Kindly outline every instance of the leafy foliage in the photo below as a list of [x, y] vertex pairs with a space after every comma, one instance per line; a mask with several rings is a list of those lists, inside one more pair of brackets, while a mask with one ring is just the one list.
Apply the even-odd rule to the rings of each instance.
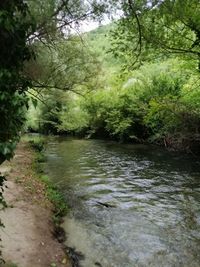
[[0, 67], [0, 114], [1, 118], [0, 127], [0, 160], [1, 162], [11, 157], [17, 140], [19, 135], [19, 132], [25, 120], [24, 110], [26, 109], [28, 98], [24, 95], [30, 82], [23, 76], [22, 71], [24, 62], [28, 60], [32, 57], [32, 53], [27, 45], [26, 40], [28, 33], [35, 27], [29, 15], [27, 5], [21, 1], [15, 1], [3, 1], [0, 5], [0, 44], [1, 48], [0, 55], [1, 60]]
[[188, 1], [190, 0], [168, 0], [146, 1], [140, 0], [136, 1], [128, 0], [123, 2], [122, 7], [124, 14], [123, 18], [118, 21], [118, 28], [114, 31], [113, 36], [114, 40], [112, 49], [115, 54], [123, 57], [128, 65], [136, 67], [146, 60], [153, 59], [163, 56], [175, 55], [183, 57], [187, 60], [196, 59], [199, 66], [200, 44], [200, 20], [199, 16], [200, 8], [200, 4], [198, 0]]
[[[36, 61], [27, 63], [26, 74], [32, 81], [32, 88], [29, 93], [34, 101], [40, 100], [36, 111], [33, 107], [35, 103], [32, 103], [30, 112], [28, 114], [27, 128], [34, 130], [38, 130], [44, 133], [57, 133], [66, 129], [64, 125], [68, 124], [67, 130], [73, 130], [75, 124], [81, 123], [82, 118], [76, 116], [77, 112], [76, 111], [71, 103], [75, 97], [73, 93], [84, 95], [86, 92], [91, 91], [99, 85], [100, 81], [101, 67], [95, 53], [88, 50], [88, 48], [83, 46], [78, 37], [72, 37], [64, 41], [60, 39], [50, 48], [43, 45], [36, 46], [35, 51], [39, 55]], [[70, 111], [73, 116], [67, 121], [67, 114], [70, 109], [74, 109]], [[82, 124], [85, 123], [83, 119]]]
[[95, 52], [91, 52], [81, 43], [81, 39], [77, 37], [69, 37], [68, 39], [64, 39], [60, 38], [54, 41], [54, 44], [48, 46], [45, 44], [35, 43], [34, 48], [35, 53], [37, 56], [37, 60], [29, 61], [26, 65], [25, 75], [32, 81], [32, 89], [38, 89], [40, 93], [41, 89], [56, 89], [66, 91], [74, 91], [76, 86], [77, 92], [79, 88], [84, 88], [90, 89], [89, 86], [93, 87], [98, 79], [94, 79], [94, 78], [100, 70], [100, 66], [95, 56]]
[[149, 64], [129, 74], [118, 86], [107, 89], [94, 91], [77, 101], [77, 98], [71, 103], [64, 116], [61, 116], [61, 128], [67, 131], [83, 131], [90, 136], [97, 137], [107, 137], [122, 141], [144, 142], [146, 139], [150, 142], [154, 142], [178, 149], [190, 148], [193, 143], [199, 142], [199, 123], [200, 115], [199, 110], [200, 106], [199, 97], [199, 93], [196, 89], [197, 83], [197, 79], [190, 70], [182, 72], [182, 68], [186, 63], [174, 59], [158, 64]]
[[75, 1], [71, 0], [29, 0], [28, 3], [32, 15], [36, 22], [36, 30], [29, 35], [29, 40], [33, 41], [38, 40], [42, 42], [46, 42], [51, 43], [58, 37], [68, 37], [72, 33], [76, 32], [77, 34], [79, 31], [79, 27], [83, 21], [94, 19], [97, 20], [101, 20], [106, 7], [106, 2], [93, 0], [91, 1], [85, 1], [79, 0]]

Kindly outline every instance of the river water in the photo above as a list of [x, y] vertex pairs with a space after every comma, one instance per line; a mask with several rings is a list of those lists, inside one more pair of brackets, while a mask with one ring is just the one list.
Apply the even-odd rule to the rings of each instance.
[[200, 267], [200, 167], [197, 158], [168, 152], [152, 146], [138, 145], [124, 145], [111, 142], [95, 140], [80, 140], [57, 137], [50, 137], [48, 141], [46, 153], [47, 157], [46, 170], [51, 179], [60, 187], [66, 198], [70, 211], [66, 217], [63, 225], [67, 234], [67, 245], [74, 248], [83, 254], [84, 258], [81, 262], [82, 267], [93, 267], [97, 266], [108, 267], [196, 267]]

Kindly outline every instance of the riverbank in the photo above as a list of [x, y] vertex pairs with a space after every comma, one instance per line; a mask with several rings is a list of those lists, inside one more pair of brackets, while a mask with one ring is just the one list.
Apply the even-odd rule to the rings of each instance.
[[6, 260], [8, 267], [54, 267], [71, 267], [70, 260], [64, 251], [63, 243], [62, 245], [55, 236], [55, 226], [53, 220], [53, 213], [54, 207], [53, 205], [47, 196], [46, 186], [43, 182], [39, 180], [33, 166], [36, 154], [27, 142], [24, 141], [19, 143], [14, 159], [10, 162], [4, 163], [1, 167], [1, 172], [6, 173], [7, 181], [4, 195], [8, 205], [6, 209], [0, 213], [1, 219], [5, 226], [5, 228], [1, 229], [2, 249], [3, 258]]

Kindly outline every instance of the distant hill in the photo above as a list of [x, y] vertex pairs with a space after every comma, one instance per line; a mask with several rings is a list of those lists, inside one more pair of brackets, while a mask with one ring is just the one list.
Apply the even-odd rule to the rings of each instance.
[[111, 24], [101, 26], [96, 29], [91, 31], [84, 34], [84, 39], [92, 51], [96, 52], [100, 61], [101, 61], [104, 68], [116, 71], [120, 69], [120, 63], [119, 59], [115, 58], [112, 53], [113, 52], [109, 52], [111, 48], [111, 39], [110, 32], [115, 28], [115, 24], [113, 23], [109, 23]]

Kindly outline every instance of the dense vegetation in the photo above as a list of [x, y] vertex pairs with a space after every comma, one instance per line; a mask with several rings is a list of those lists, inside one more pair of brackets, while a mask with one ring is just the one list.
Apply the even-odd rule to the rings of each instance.
[[112, 24], [106, 26], [102, 26], [98, 29], [84, 35], [84, 42], [93, 55], [98, 63], [101, 67], [96, 74], [97, 83], [87, 83], [91, 90], [85, 90], [81, 89], [82, 95], [75, 95], [71, 93], [58, 93], [56, 98], [55, 92], [46, 98], [46, 105], [40, 104], [40, 108], [35, 109], [33, 106], [28, 114], [29, 119], [27, 125], [28, 129], [32, 131], [39, 131], [45, 133], [70, 133], [88, 137], [109, 138], [123, 142], [148, 142], [160, 144], [170, 148], [181, 150], [197, 151], [200, 139], [199, 129], [200, 117], [200, 108], [199, 73], [196, 69], [196, 60], [185, 60], [172, 55], [168, 59], [161, 55], [155, 60], [147, 62], [134, 70], [121, 70], [125, 61], [116, 57], [111, 53], [107, 53], [110, 49], [110, 30], [113, 30], [116, 26]]
[[0, 114], [1, 118], [0, 127], [0, 163], [6, 159], [12, 156], [14, 146], [19, 134], [19, 132], [25, 120], [24, 108], [27, 106], [27, 98], [25, 94], [29, 84], [29, 80], [25, 78], [22, 72], [23, 67], [23, 63], [31, 58], [32, 53], [26, 42], [28, 34], [33, 30], [34, 23], [29, 14], [27, 6], [25, 3], [18, 1], [2, 1], [0, 5], [0, 48], [0, 102]]

